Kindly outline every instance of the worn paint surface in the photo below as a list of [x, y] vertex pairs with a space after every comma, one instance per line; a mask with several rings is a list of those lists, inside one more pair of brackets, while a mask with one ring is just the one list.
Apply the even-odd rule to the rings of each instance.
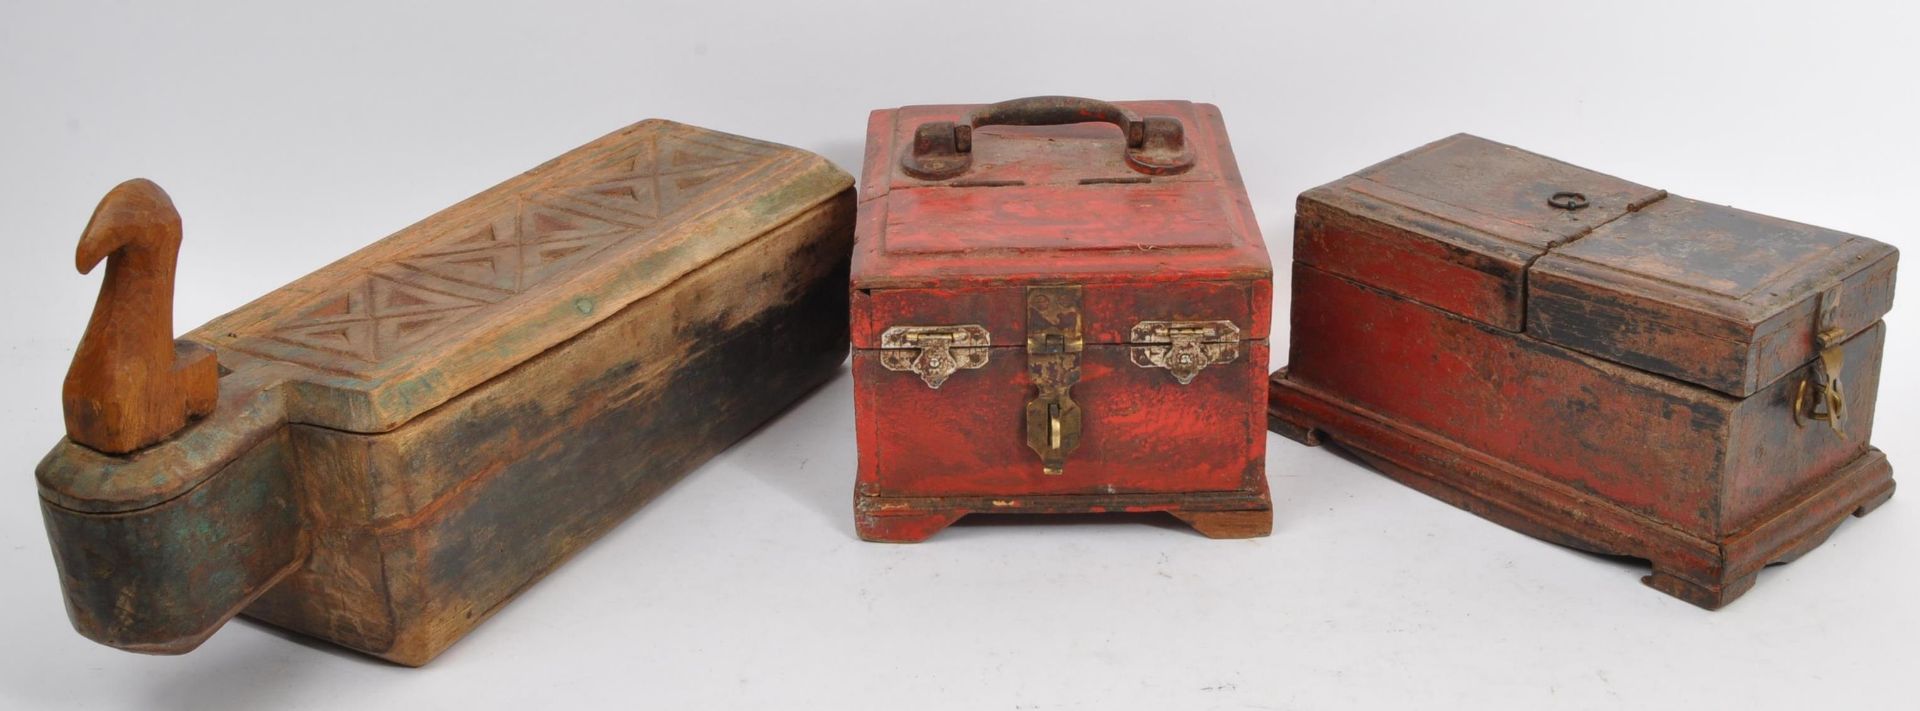
[[[1715, 609], [1749, 589], [1760, 566], [1793, 558], [1814, 546], [1849, 513], [1865, 513], [1890, 496], [1894, 487], [1885, 457], [1869, 445], [1895, 253], [1877, 242], [1679, 198], [1463, 134], [1438, 142], [1303, 195], [1297, 227], [1289, 365], [1272, 378], [1270, 427], [1312, 445], [1329, 438], [1407, 484], [1505, 525], [1564, 545], [1651, 560], [1650, 586]], [[1814, 371], [1816, 317], [1838, 334], [1848, 412], [1840, 430], [1794, 417], [1794, 395]], [[1570, 212], [1548, 202], [1561, 192], [1582, 192], [1588, 206]], [[1813, 308], [1822, 293], [1839, 295], [1824, 317]]]
[[[1300, 195], [1295, 232], [1295, 261], [1365, 283], [1385, 285], [1407, 298], [1507, 330], [1522, 330], [1525, 319], [1525, 272], [1545, 252], [1662, 196], [1665, 192], [1466, 135], [1456, 135]], [[1547, 198], [1560, 190], [1585, 194], [1589, 206], [1572, 212], [1551, 207]]]
[[1669, 197], [1607, 224], [1582, 239], [1546, 254], [1529, 270], [1528, 332], [1537, 338], [1739, 396], [1749, 396], [1816, 357], [1815, 321], [1823, 291], [1836, 290], [1827, 325], [1851, 336], [1873, 326], [1891, 306], [1897, 253], [1894, 247], [1865, 238], [1678, 197]]
[[[1264, 399], [1272, 273], [1216, 108], [1183, 102], [1132, 102], [1061, 113], [1056, 99], [1017, 126], [987, 125], [1003, 114], [970, 106], [916, 106], [872, 114], [853, 269], [852, 337], [860, 465], [855, 507], [857, 528], [867, 540], [921, 541], [966, 513], [1012, 512], [1169, 511], [1217, 537], [1264, 535], [1272, 525], [1264, 475]], [[1038, 396], [1027, 342], [1032, 320], [1029, 285], [1079, 285], [1078, 379], [1068, 391], [1080, 414], [1079, 438], [1058, 474], [1048, 474], [1030, 442], [1028, 404]], [[1140, 367], [1129, 356], [1131, 329], [1140, 321], [1232, 321], [1243, 339], [1234, 360], [1205, 367], [1189, 385], [1179, 385], [1166, 369]], [[985, 365], [955, 372], [935, 390], [914, 373], [882, 367], [880, 334], [897, 326], [981, 325], [991, 336]], [[1127, 113], [1178, 119], [1193, 165], [1172, 174], [1143, 172], [1130, 163], [1127, 135], [1107, 119]], [[900, 167], [923, 124], [966, 120], [989, 115], [972, 133], [969, 168], [937, 181], [912, 176]]]
[[42, 509], [70, 616], [77, 630], [97, 642], [134, 651], [164, 653], [193, 648], [266, 589], [298, 567], [308, 550], [288, 469], [286, 435], [282, 431], [254, 444], [208, 481], [181, 496], [138, 511], [104, 514], [73, 511], [43, 498]]
[[[76, 626], [93, 639], [139, 651], [176, 653], [190, 650], [238, 612], [404, 664], [426, 663], [522, 590], [673, 482], [834, 374], [847, 353], [847, 280], [855, 205], [851, 180], [816, 155], [667, 122], [649, 121], [603, 138], [347, 258], [189, 334], [220, 350], [222, 400], [211, 416], [164, 443], [118, 458], [62, 442], [38, 471], [53, 543], [64, 570], [99, 569], [98, 560], [114, 560], [114, 576], [62, 574]], [[202, 531], [220, 546], [168, 544], [181, 531]], [[157, 532], [159, 544], [126, 536], [128, 530]], [[241, 492], [270, 493], [271, 509]]]

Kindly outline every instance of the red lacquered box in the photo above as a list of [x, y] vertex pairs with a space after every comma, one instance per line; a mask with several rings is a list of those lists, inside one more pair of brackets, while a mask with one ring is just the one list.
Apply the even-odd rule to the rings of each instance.
[[1438, 141], [1300, 195], [1296, 220], [1289, 364], [1271, 382], [1273, 429], [1310, 445], [1329, 439], [1407, 485], [1524, 533], [1585, 550], [1649, 560], [1648, 585], [1703, 607], [1720, 608], [1752, 587], [1762, 567], [1808, 553], [1851, 514], [1866, 514], [1889, 498], [1895, 487], [1887, 457], [1870, 442], [1898, 253], [1870, 239], [1689, 199], [1463, 133]]
[[1167, 511], [1211, 537], [1248, 537], [1268, 534], [1272, 518], [1264, 474], [1264, 407], [1272, 269], [1216, 107], [1180, 101], [1105, 102], [1065, 97], [1036, 97], [989, 105], [914, 106], [873, 112], [870, 121], [852, 274], [852, 338], [859, 458], [855, 521], [863, 539], [896, 542], [921, 541], [966, 514]]

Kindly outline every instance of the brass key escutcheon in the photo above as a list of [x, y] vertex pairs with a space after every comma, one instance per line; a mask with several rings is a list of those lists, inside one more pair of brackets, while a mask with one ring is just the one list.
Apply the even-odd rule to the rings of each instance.
[[1035, 387], [1035, 395], [1025, 407], [1027, 445], [1041, 458], [1044, 475], [1064, 474], [1065, 459], [1079, 444], [1082, 422], [1081, 408], [1071, 397], [1070, 390], [1080, 379], [1079, 358], [1084, 346], [1082, 333], [1081, 290], [1080, 286], [1035, 286], [1027, 288], [1027, 344], [1029, 376]]

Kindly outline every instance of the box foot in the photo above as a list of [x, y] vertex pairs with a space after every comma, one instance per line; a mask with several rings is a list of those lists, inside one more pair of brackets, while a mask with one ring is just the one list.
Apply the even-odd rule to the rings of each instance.
[[922, 542], [967, 514], [1075, 514], [1168, 512], [1208, 538], [1230, 539], [1266, 536], [1272, 530], [1272, 507], [1264, 476], [1250, 476], [1248, 488], [1241, 490], [1193, 492], [1089, 494], [1056, 494], [983, 497], [979, 496], [908, 497], [860, 494], [855, 497], [856, 529], [861, 539], [878, 542], [907, 543]]
[[891, 543], [916, 543], [924, 541], [952, 524], [966, 514], [961, 511], [914, 511], [901, 513], [873, 514], [862, 512], [856, 516], [856, 527], [859, 537], [864, 541]]
[[1270, 535], [1273, 523], [1271, 509], [1240, 511], [1170, 511], [1169, 513], [1206, 537], [1216, 539], [1234, 539], [1264, 537]]
[[1316, 444], [1329, 439], [1390, 478], [1476, 515], [1536, 538], [1604, 555], [1627, 556], [1651, 561], [1653, 572], [1643, 580], [1648, 586], [1709, 610], [1721, 608], [1752, 588], [1762, 567], [1793, 560], [1820, 545], [1849, 515], [1861, 516], [1888, 501], [1895, 488], [1887, 458], [1873, 447], [1763, 515], [1741, 531], [1711, 539], [1683, 531], [1618, 504], [1500, 460], [1426, 430], [1397, 422], [1285, 377], [1282, 370], [1269, 383], [1269, 417], [1296, 432], [1311, 432]]
[[1890, 478], [1886, 480], [1884, 488], [1861, 503], [1853, 512], [1854, 517], [1864, 517], [1889, 501], [1896, 488], [1896, 483]]
[[1662, 571], [1657, 565], [1651, 574], [1641, 579], [1645, 585], [1707, 610], [1718, 610], [1751, 589], [1757, 580], [1758, 572], [1751, 573], [1728, 580], [1715, 585], [1705, 585]]

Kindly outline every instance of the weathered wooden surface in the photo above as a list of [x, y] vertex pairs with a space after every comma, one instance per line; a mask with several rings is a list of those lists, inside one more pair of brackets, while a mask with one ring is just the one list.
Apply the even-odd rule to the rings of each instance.
[[[1886, 457], [1869, 445], [1885, 336], [1878, 318], [1891, 298], [1893, 251], [1875, 242], [1677, 198], [1473, 137], [1455, 136], [1303, 195], [1297, 225], [1290, 363], [1271, 380], [1271, 429], [1308, 444], [1331, 440], [1413, 487], [1526, 533], [1574, 547], [1651, 560], [1650, 585], [1704, 607], [1717, 608], [1749, 589], [1760, 566], [1790, 559], [1818, 544], [1848, 513], [1865, 513], [1893, 493]], [[1818, 317], [1828, 329], [1846, 394], [1846, 417], [1835, 427], [1813, 420], [1797, 396], [1819, 367], [1813, 325]], [[1587, 207], [1567, 211], [1548, 204], [1555, 192], [1586, 192]], [[1800, 354], [1793, 365], [1754, 385], [1755, 373], [1776, 367], [1783, 351]], [[1489, 257], [1529, 235], [1537, 238], [1508, 259]], [[1813, 313], [1822, 293], [1843, 294], [1822, 317]], [[1789, 345], [1762, 335], [1783, 330], [1806, 340]]]
[[[1626, 509], [1707, 540], [1746, 528], [1770, 504], [1862, 454], [1869, 445], [1884, 328], [1877, 326], [1841, 347], [1857, 366], [1848, 373], [1852, 412], [1842, 438], [1824, 426], [1797, 427], [1788, 409], [1795, 380], [1782, 380], [1757, 400], [1735, 398], [1530, 339], [1519, 338], [1302, 266], [1294, 277], [1315, 307], [1296, 314], [1296, 326], [1306, 337], [1293, 347], [1287, 378], [1339, 396], [1352, 408], [1377, 413], [1552, 480], [1570, 483]], [[1407, 354], [1419, 354], [1426, 367], [1409, 367]], [[1764, 452], [1772, 462], [1751, 461]]]
[[316, 559], [328, 562], [297, 573], [249, 608], [246, 614], [323, 638], [356, 639], [348, 644], [409, 665], [429, 660], [531, 583], [707, 459], [746, 435], [837, 373], [846, 354], [844, 283], [852, 208], [845, 193], [758, 241], [690, 275], [579, 337], [529, 361], [510, 378], [491, 381], [392, 433], [363, 435], [304, 425], [294, 427], [294, 450], [308, 457], [307, 501], [353, 502], [311, 514]]
[[[852, 325], [857, 431], [861, 446], [855, 520], [864, 539], [901, 542], [922, 540], [968, 512], [1170, 511], [1209, 536], [1265, 535], [1272, 521], [1264, 477], [1264, 394], [1272, 273], [1216, 108], [1174, 101], [1107, 104], [1056, 98], [1041, 111], [1001, 112], [975, 123], [967, 169], [939, 180], [913, 176], [902, 167], [924, 125], [968, 121], [974, 106], [914, 106], [872, 114], [853, 269]], [[1055, 474], [1036, 453], [1031, 408], [1044, 397], [1028, 333], [1042, 327], [1031, 309], [1031, 287], [1078, 286], [1076, 378], [1069, 389], [1080, 429]], [[1131, 330], [1142, 321], [1229, 321], [1239, 332], [1234, 359], [1205, 367], [1188, 385], [1179, 384], [1165, 369], [1141, 367], [1131, 356]], [[992, 336], [985, 363], [951, 374], [936, 390], [915, 374], [885, 367], [881, 336], [895, 326], [978, 325]], [[1150, 136], [1136, 149], [1121, 127], [1128, 111], [1140, 117], [1172, 117], [1183, 127], [1185, 155]], [[1135, 164], [1178, 158], [1191, 166], [1144, 170]], [[1149, 118], [1150, 134], [1169, 125]]]
[[211, 351], [195, 343], [173, 341], [171, 308], [176, 264], [181, 237], [181, 221], [167, 194], [152, 182], [137, 178], [117, 186], [104, 198], [81, 236], [76, 254], [76, 267], [86, 274], [104, 260], [108, 265], [96, 306], [63, 386], [63, 406], [68, 437], [101, 452], [124, 454], [167, 438], [186, 424], [189, 419], [206, 415], [214, 406], [218, 364]]
[[1890, 498], [1895, 488], [1886, 456], [1872, 448], [1786, 501], [1750, 528], [1716, 540], [1697, 537], [1584, 492], [1435, 436], [1397, 423], [1379, 413], [1347, 407], [1336, 394], [1318, 391], [1289, 378], [1284, 370], [1277, 374], [1270, 391], [1272, 430], [1311, 446], [1332, 442], [1399, 482], [1467, 511], [1536, 538], [1587, 551], [1646, 559], [1653, 568], [1645, 583], [1705, 609], [1719, 609], [1751, 588], [1763, 566], [1791, 561], [1825, 540], [1849, 515], [1865, 515]]
[[1615, 220], [1577, 241], [1544, 255], [1529, 271], [1528, 332], [1540, 339], [1738, 396], [1748, 396], [1816, 357], [1816, 313], [1823, 291], [1835, 290], [1829, 325], [1850, 336], [1873, 326], [1891, 306], [1897, 255], [1895, 248], [1870, 239], [1672, 196]]
[[[39, 467], [41, 489], [76, 628], [96, 640], [140, 651], [186, 652], [239, 612], [404, 664], [424, 664], [546, 572], [699, 464], [834, 374], [846, 353], [847, 272], [854, 213], [851, 179], [815, 155], [664, 121], [648, 121], [607, 136], [390, 237], [188, 334], [217, 351], [228, 369], [215, 413], [168, 441], [118, 458], [65, 441]], [[205, 544], [231, 540], [232, 530], [257, 537], [243, 552]], [[175, 531], [219, 531], [209, 540]], [[138, 543], [124, 532], [161, 534]]]
[[[1664, 196], [1664, 192], [1463, 134], [1450, 137], [1300, 195], [1296, 209], [1295, 261], [1362, 282], [1391, 284], [1395, 293], [1502, 329], [1521, 331], [1525, 321], [1525, 272], [1547, 250], [1588, 233], [1594, 228]], [[1547, 198], [1560, 190], [1585, 194], [1589, 206], [1575, 211], [1554, 209]]]
[[129, 514], [95, 514], [73, 510], [43, 499], [42, 510], [66, 597], [66, 606], [77, 630], [104, 644], [138, 652], [170, 653], [192, 649], [218, 629], [208, 621], [228, 619], [299, 566], [309, 547], [295, 502], [286, 431], [281, 430], [255, 443], [224, 466], [221, 474], [177, 497]]

